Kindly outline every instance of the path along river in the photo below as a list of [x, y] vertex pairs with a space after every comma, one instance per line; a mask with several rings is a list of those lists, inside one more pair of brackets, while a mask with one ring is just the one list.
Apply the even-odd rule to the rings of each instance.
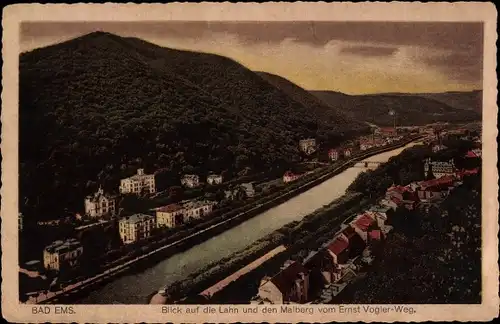
[[[114, 303], [127, 304], [142, 304], [147, 303], [147, 296], [159, 288], [184, 278], [198, 269], [210, 263], [221, 259], [235, 252], [243, 249], [250, 244], [289, 223], [296, 220], [300, 220], [308, 214], [342, 196], [358, 174], [367, 169], [363, 167], [352, 167], [301, 194], [242, 223], [187, 250], [172, 256], [141, 272], [124, 275], [94, 291], [77, 303], [86, 304], [110, 304]], [[416, 144], [410, 143], [404, 147], [373, 156], [362, 161], [370, 161], [385, 162], [391, 157], [397, 155], [406, 148]]]

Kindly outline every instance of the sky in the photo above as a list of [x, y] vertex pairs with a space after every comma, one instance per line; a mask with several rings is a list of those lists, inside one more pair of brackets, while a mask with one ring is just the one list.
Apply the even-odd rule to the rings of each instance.
[[329, 90], [352, 94], [383, 93], [399, 92], [410, 93], [457, 91], [468, 91], [482, 88], [483, 23], [417, 22], [254, 22], [169, 22], [93, 22], [85, 23], [31, 22], [21, 24], [21, 52], [60, 42], [95, 31], [104, 31], [127, 37], [137, 37], [161, 46], [218, 54], [229, 57], [255, 71], [262, 71], [282, 76], [308, 90]]

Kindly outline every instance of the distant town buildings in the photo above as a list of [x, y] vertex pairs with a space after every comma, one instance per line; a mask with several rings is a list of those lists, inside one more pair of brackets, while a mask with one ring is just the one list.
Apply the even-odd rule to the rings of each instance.
[[59, 240], [54, 242], [45, 248], [43, 252], [43, 256], [44, 268], [48, 270], [52, 270], [59, 271], [63, 269], [71, 268], [77, 265], [80, 258], [83, 253], [83, 247], [80, 242], [75, 239], [69, 239], [65, 241]]
[[119, 222], [119, 233], [123, 243], [128, 244], [133, 243], [146, 238], [151, 235], [151, 231], [154, 227], [154, 217], [150, 215], [142, 214], [134, 214], [134, 215], [122, 218]]
[[299, 141], [299, 147], [301, 151], [308, 155], [309, 155], [315, 152], [316, 150], [316, 140], [311, 138], [309, 139], [304, 139]]
[[136, 194], [149, 193], [153, 193], [156, 191], [155, 186], [155, 179], [153, 174], [144, 174], [144, 169], [138, 169], [137, 174], [128, 178], [125, 178], [121, 180], [119, 189], [120, 193], [124, 194], [131, 193]]
[[210, 185], [214, 185], [221, 184], [223, 182], [223, 178], [222, 175], [215, 174], [211, 174], [207, 176], [207, 183]]
[[189, 188], [195, 188], [199, 186], [200, 184], [198, 175], [191, 174], [187, 174], [182, 177], [181, 182], [182, 185]]
[[114, 197], [109, 195], [105, 195], [103, 189], [99, 188], [97, 192], [92, 195], [86, 197], [84, 202], [85, 206], [85, 214], [91, 217], [101, 217], [107, 215], [114, 215], [116, 210], [115, 205], [116, 202]]
[[439, 178], [444, 176], [453, 174], [456, 170], [455, 165], [453, 159], [452, 159], [448, 161], [433, 161], [429, 158], [425, 160], [424, 165], [424, 170], [427, 178], [429, 175], [429, 173], [433, 173], [432, 174], [435, 178]]

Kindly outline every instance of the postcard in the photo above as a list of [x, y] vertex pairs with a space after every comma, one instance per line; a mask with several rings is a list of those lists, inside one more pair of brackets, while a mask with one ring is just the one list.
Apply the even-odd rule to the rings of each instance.
[[2, 186], [1, 190], [2, 246], [2, 311], [8, 322], [197, 322], [356, 322], [487, 321], [499, 316], [497, 123], [496, 28], [497, 11], [492, 3], [307, 3], [200, 3], [156, 4], [19, 4], [5, 7], [3, 16], [2, 125]]

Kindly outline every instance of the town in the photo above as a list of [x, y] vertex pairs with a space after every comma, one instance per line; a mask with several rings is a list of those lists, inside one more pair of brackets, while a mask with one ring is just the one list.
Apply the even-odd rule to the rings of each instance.
[[[458, 129], [451, 131], [434, 132], [422, 142], [435, 158], [428, 157], [420, 161], [422, 165], [422, 179], [403, 185], [393, 185], [387, 188], [382, 198], [367, 208], [347, 217], [338, 227], [337, 232], [318, 249], [302, 253], [303, 257], [285, 260], [276, 274], [263, 276], [258, 285], [257, 294], [246, 302], [254, 304], [335, 303], [340, 301], [339, 296], [352, 283], [365, 276], [380, 254], [384, 254], [384, 243], [394, 230], [412, 223], [419, 212], [428, 213], [430, 209], [437, 208], [458, 187], [462, 186], [465, 178], [476, 175], [480, 172], [481, 160], [481, 143], [477, 134], [472, 136], [462, 129]], [[202, 302], [223, 303], [228, 302], [223, 295], [232, 296], [238, 291], [243, 295], [240, 287], [249, 286], [248, 278], [256, 278], [251, 273], [274, 272], [269, 265], [272, 260], [289, 254], [289, 250], [297, 249], [296, 247], [281, 245], [266, 253], [227, 277], [202, 291], [199, 295], [202, 299], [193, 297], [193, 302]], [[449, 158], [448, 148], [442, 144], [452, 137], [466, 144], [467, 150], [463, 155]], [[155, 303], [164, 299], [155, 296], [151, 302]], [[168, 297], [168, 287], [160, 293]], [[413, 216], [404, 216], [405, 211]], [[181, 299], [186, 303], [191, 299]], [[455, 157], [460, 161], [455, 164]], [[234, 258], [242, 258], [238, 254]]]
[[[117, 232], [123, 246], [135, 245], [139, 242], [147, 242], [154, 237], [163, 237], [175, 234], [174, 229], [209, 220], [219, 206], [225, 204], [230, 208], [230, 201], [252, 200], [257, 196], [265, 196], [266, 189], [262, 189], [263, 183], [252, 182], [236, 184], [225, 189], [218, 199], [208, 199], [204, 196], [188, 200], [182, 200], [128, 215], [118, 211], [118, 199], [132, 195], [143, 197], [153, 197], [158, 194], [155, 187], [155, 175], [145, 173], [143, 169], [138, 169], [136, 174], [122, 179], [118, 188], [119, 195], [106, 193], [101, 187], [93, 194], [83, 198], [84, 215], [75, 212], [74, 233], [96, 229], [101, 230], [108, 224], [117, 223]], [[308, 261], [301, 264], [294, 262], [286, 264], [282, 274], [268, 279], [263, 279], [259, 300], [269, 300], [274, 303], [278, 301], [273, 292], [281, 291], [283, 287], [276, 287], [276, 281], [289, 288], [296, 287], [308, 287], [308, 277], [304, 276], [311, 271], [314, 264], [324, 262], [326, 256], [333, 258], [328, 270], [320, 269], [331, 285], [326, 295], [340, 292], [359, 265], [370, 260], [371, 250], [382, 238], [389, 234], [391, 228], [385, 224], [387, 210], [402, 204], [408, 208], [416, 208], [416, 201], [406, 196], [410, 192], [415, 193], [414, 197], [418, 197], [420, 205], [429, 199], [434, 199], [436, 187], [451, 186], [455, 180], [459, 180], [461, 175], [456, 173], [453, 162], [426, 161], [425, 168], [427, 173], [432, 172], [434, 178], [441, 179], [437, 183], [433, 180], [414, 184], [403, 188], [397, 187], [391, 188], [386, 199], [357, 217], [340, 232], [325, 249], [315, 252]], [[21, 268], [21, 273], [26, 275], [28, 282], [38, 282], [38, 289], [27, 293], [34, 302], [46, 290], [64, 291], [75, 282], [76, 277], [83, 281], [82, 273], [74, 270], [81, 267], [81, 259], [87, 247], [75, 237], [68, 237], [64, 240], [59, 239], [44, 247], [42, 260], [28, 260]], [[465, 134], [464, 130], [436, 132], [436, 125], [425, 128], [395, 129], [375, 129], [370, 135], [336, 148], [321, 148], [314, 139], [301, 140], [298, 145], [304, 156], [304, 160], [320, 165], [324, 163], [331, 164], [351, 157], [360, 152], [398, 142], [411, 135], [426, 135], [434, 153], [445, 148], [441, 143], [443, 137], [456, 133], [479, 142], [477, 135], [473, 138]], [[285, 172], [280, 180], [286, 186], [317, 171], [318, 165], [315, 168], [301, 173], [289, 171]], [[179, 180], [186, 189], [197, 188], [201, 186], [200, 176], [193, 174], [186, 174]], [[282, 292], [282, 300], [294, 300], [298, 302], [308, 300], [308, 292], [303, 290], [293, 292], [289, 291]], [[223, 185], [223, 177], [219, 174], [209, 174], [206, 178], [206, 186], [214, 187]], [[285, 278], [297, 276], [302, 276], [298, 282], [287, 284]], [[480, 155], [480, 148], [469, 152], [470, 157]], [[312, 160], [311, 156], [320, 151], [328, 153], [321, 159], [319, 154]], [[23, 228], [23, 218], [20, 213], [19, 222], [20, 232]], [[54, 224], [43, 223], [38, 226], [54, 226]], [[364, 257], [348, 258], [362, 253]], [[260, 188], [257, 195], [255, 187]]]

